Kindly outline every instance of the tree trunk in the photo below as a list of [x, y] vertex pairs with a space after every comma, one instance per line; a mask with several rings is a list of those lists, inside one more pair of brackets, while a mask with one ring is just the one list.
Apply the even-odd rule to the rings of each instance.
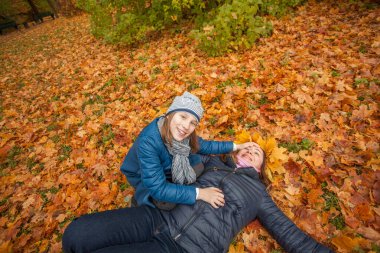
[[34, 15], [38, 16], [39, 12], [38, 9], [32, 0], [27, 0], [27, 1], [29, 4], [31, 8]]
[[57, 4], [55, 0], [47, 0], [48, 3], [56, 18], [57, 16], [58, 18], [58, 13], [56, 4]]

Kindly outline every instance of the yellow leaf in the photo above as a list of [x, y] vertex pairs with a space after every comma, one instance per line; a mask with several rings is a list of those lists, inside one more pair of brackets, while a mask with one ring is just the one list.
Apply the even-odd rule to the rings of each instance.
[[266, 142], [260, 135], [255, 142], [266, 152], [268, 151], [266, 149], [265, 151]]
[[307, 154], [309, 153], [309, 151], [303, 150], [299, 152], [300, 157], [313, 164], [315, 165], [313, 166], [319, 166], [323, 165], [324, 161], [323, 160], [323, 154], [321, 152], [315, 151], [313, 150], [311, 155]]
[[203, 28], [203, 29], [205, 32], [209, 32], [213, 30], [214, 28], [214, 26], [210, 26], [208, 25]]
[[7, 241], [0, 244], [0, 252], [9, 253], [13, 252], [12, 247], [12, 245], [10, 241]]
[[234, 246], [231, 244], [229, 248], [229, 249], [228, 253], [236, 253], [235, 246]]
[[250, 134], [245, 130], [244, 129], [241, 133], [236, 136], [235, 143], [239, 144], [252, 141]]
[[277, 148], [277, 143], [275, 139], [276, 138], [270, 137], [266, 142], [264, 148], [263, 146], [264, 151], [268, 153], [274, 149], [276, 146]]
[[286, 192], [293, 196], [300, 193], [300, 188], [298, 188], [290, 184], [286, 186], [285, 189]]
[[61, 214], [57, 216], [59, 217], [56, 218], [57, 221], [61, 223], [62, 222], [65, 220], [67, 215], [65, 214]]
[[332, 239], [332, 243], [337, 247], [339, 251], [344, 252], [350, 252], [356, 247], [360, 246], [360, 241], [363, 239], [357, 237], [353, 239], [347, 236], [343, 235], [341, 236], [339, 236]]
[[213, 78], [217, 78], [219, 76], [214, 72], [209, 75]]
[[252, 136], [252, 141], [256, 142], [256, 144], [258, 140], [261, 139], [262, 139], [259, 133], [257, 132], [255, 132]]
[[166, 107], [158, 107], [158, 109], [157, 107], [158, 111], [155, 116], [156, 117], [160, 116], [165, 114], [168, 108]]
[[216, 124], [216, 126], [222, 125], [224, 123], [228, 121], [228, 115], [225, 115], [220, 118], [218, 120]]
[[238, 242], [235, 246], [231, 244], [229, 248], [229, 249], [228, 253], [243, 253], [245, 252], [244, 248], [244, 244], [242, 242]]
[[48, 137], [47, 136], [43, 136], [43, 137], [39, 139], [38, 143], [42, 143], [41, 144], [45, 143], [48, 139]]
[[277, 172], [279, 175], [280, 173], [280, 175], [285, 173], [285, 170], [283, 166], [277, 161], [276, 162], [272, 164], [268, 164], [268, 166], [267, 166], [269, 170], [273, 172]]
[[278, 148], [279, 147], [275, 147], [270, 154], [271, 154], [271, 156], [276, 158], [277, 159], [282, 161], [285, 162], [288, 160], [288, 155], [287, 155], [283, 152], [286, 152], [286, 149], [282, 147]]
[[267, 169], [266, 172], [267, 176], [270, 181], [271, 182], [275, 181], [274, 180], [272, 173], [270, 169]]
[[11, 139], [15, 137], [13, 134], [1, 133], [0, 136], [0, 147], [2, 147]]
[[38, 252], [46, 252], [48, 248], [49, 244], [49, 240], [45, 239], [41, 241], [35, 243], [36, 247], [37, 245], [39, 249]]

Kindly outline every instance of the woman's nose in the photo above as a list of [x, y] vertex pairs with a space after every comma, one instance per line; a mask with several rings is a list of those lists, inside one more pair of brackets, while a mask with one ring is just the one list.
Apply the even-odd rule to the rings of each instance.
[[189, 129], [190, 129], [191, 122], [189, 122], [185, 121], [184, 123], [183, 121], [183, 127], [188, 130]]

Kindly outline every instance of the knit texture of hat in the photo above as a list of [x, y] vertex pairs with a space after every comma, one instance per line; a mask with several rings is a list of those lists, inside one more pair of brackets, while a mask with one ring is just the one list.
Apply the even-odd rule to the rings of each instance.
[[179, 96], [176, 96], [173, 102], [170, 106], [167, 111], [167, 114], [177, 111], [185, 111], [190, 113], [194, 115], [197, 119], [199, 122], [203, 115], [204, 110], [202, 106], [200, 99], [196, 96], [186, 91], [183, 95]]

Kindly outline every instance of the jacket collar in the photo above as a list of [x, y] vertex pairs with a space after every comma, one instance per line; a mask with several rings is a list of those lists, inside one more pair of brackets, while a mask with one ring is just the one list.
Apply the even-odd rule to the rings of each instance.
[[205, 165], [206, 170], [211, 168], [216, 168], [221, 169], [225, 171], [229, 171], [233, 172], [237, 174], [243, 174], [255, 179], [259, 179], [259, 175], [257, 171], [252, 167], [247, 167], [237, 168], [235, 163], [232, 158], [231, 155], [227, 155], [226, 160], [227, 161], [223, 161], [220, 156], [212, 156], [211, 158]]

